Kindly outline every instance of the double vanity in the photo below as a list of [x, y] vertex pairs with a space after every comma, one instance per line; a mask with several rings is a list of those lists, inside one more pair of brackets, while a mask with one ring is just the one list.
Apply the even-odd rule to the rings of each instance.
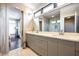
[[62, 35], [61, 35], [57, 32], [37, 32], [39, 33], [33, 32], [26, 32], [26, 38], [27, 46], [30, 48], [39, 55], [44, 56], [79, 56], [79, 34], [77, 33], [65, 33]]

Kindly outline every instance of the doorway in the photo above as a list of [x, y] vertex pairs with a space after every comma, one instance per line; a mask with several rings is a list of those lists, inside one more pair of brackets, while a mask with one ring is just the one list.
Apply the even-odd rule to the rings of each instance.
[[60, 20], [53, 20], [55, 21], [51, 21], [50, 24], [50, 31], [53, 32], [59, 32], [60, 30]]
[[21, 31], [20, 26], [21, 22], [20, 24], [21, 18], [21, 11], [15, 8], [9, 8], [8, 11], [9, 25], [9, 49], [10, 51], [21, 47], [22, 42], [21, 41], [21, 36], [20, 29]]
[[20, 20], [17, 20], [13, 19], [15, 20], [10, 19], [9, 22], [9, 50], [12, 50], [20, 47], [21, 45], [21, 44], [20, 40], [21, 42], [20, 38], [20, 34], [19, 30], [20, 30], [19, 24]]
[[39, 21], [39, 28], [41, 32], [42, 30], [42, 21]]
[[64, 31], [67, 32], [75, 32], [75, 17], [73, 16], [68, 16], [70, 17], [65, 17], [64, 22]]

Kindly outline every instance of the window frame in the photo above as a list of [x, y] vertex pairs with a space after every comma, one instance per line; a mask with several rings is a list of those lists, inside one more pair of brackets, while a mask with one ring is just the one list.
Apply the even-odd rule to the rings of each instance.
[[[54, 3], [51, 3], [46, 6], [44, 7], [43, 8], [43, 13], [45, 13], [55, 8]], [[52, 7], [52, 8], [46, 11], [44, 11], [44, 10], [50, 8], [48, 7]]]

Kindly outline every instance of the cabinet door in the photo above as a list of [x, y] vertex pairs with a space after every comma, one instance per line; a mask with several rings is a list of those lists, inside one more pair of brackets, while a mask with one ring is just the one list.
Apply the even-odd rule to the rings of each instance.
[[57, 48], [58, 50], [57, 45], [57, 39], [53, 38], [50, 38], [48, 41], [48, 56], [57, 56]]
[[31, 44], [31, 40], [29, 35], [26, 35], [27, 46], [30, 46]]
[[[47, 41], [43, 40], [41, 40], [41, 55], [46, 56], [47, 56]], [[45, 38], [44, 37], [44, 39], [45, 39]]]
[[40, 55], [46, 56], [47, 54], [47, 44], [46, 37], [39, 36], [35, 35], [28, 35], [27, 39], [27, 43], [30, 48], [31, 48]]
[[75, 54], [75, 43], [70, 41], [60, 40], [59, 39], [58, 48], [58, 55], [61, 56], [74, 56]]
[[76, 56], [79, 56], [79, 42], [76, 42]]
[[34, 50], [40, 55], [41, 55], [40, 52], [41, 54], [41, 49], [40, 44], [41, 46], [41, 42], [38, 37], [36, 40], [35, 38], [35, 46], [34, 44], [35, 48]]
[[30, 48], [35, 49], [35, 44], [36, 46], [35, 41], [35, 37], [32, 35], [28, 34], [27, 37], [27, 43]]
[[47, 41], [43, 39], [45, 39], [45, 37], [43, 37], [37, 36], [37, 41], [36, 39], [37, 43], [36, 41], [37, 45], [37, 46], [36, 50], [39, 55], [46, 56], [47, 54]]

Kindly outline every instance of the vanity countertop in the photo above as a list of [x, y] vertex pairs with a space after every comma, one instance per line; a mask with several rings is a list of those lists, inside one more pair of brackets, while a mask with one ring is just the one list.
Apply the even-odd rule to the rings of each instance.
[[30, 34], [42, 36], [46, 37], [57, 38], [63, 40], [67, 40], [72, 41], [79, 42], [79, 33], [64, 33], [64, 35], [59, 35], [59, 32], [37, 32], [39, 33], [33, 32], [26, 32], [26, 34]]

